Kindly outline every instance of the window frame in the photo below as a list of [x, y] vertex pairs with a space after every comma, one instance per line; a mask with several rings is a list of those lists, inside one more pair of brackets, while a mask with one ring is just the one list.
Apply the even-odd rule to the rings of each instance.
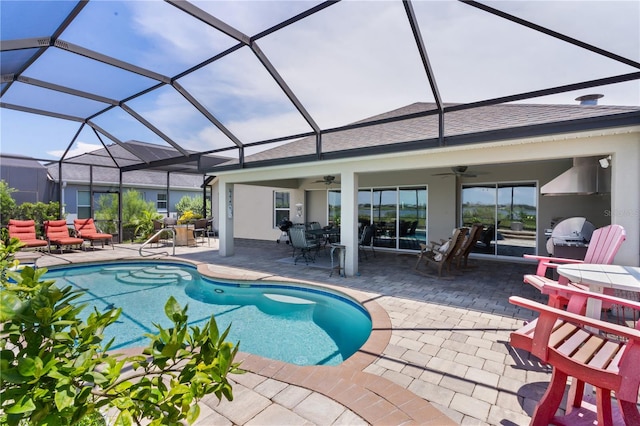
[[[167, 212], [168, 210], [168, 197], [166, 192], [160, 192], [156, 193], [156, 210], [159, 212]], [[160, 203], [164, 203], [164, 207], [160, 207]], [[161, 196], [163, 196], [164, 200], [161, 199]]]
[[[279, 227], [279, 224], [285, 217], [289, 220], [291, 220], [291, 191], [273, 191], [273, 225], [274, 229]], [[279, 201], [278, 199], [281, 194], [284, 195], [286, 194], [286, 199], [287, 200], [282, 199], [284, 205], [286, 200], [287, 207], [279, 206]], [[286, 216], [281, 215], [284, 212], [286, 212]]]
[[[92, 212], [91, 200], [92, 196], [91, 195], [91, 191], [87, 190], [78, 190], [76, 193], [76, 215], [78, 219], [84, 219], [91, 218]], [[82, 195], [87, 195], [88, 204], [81, 204]], [[82, 210], [83, 214], [80, 214]], [[85, 216], [84, 213], [88, 213]]]

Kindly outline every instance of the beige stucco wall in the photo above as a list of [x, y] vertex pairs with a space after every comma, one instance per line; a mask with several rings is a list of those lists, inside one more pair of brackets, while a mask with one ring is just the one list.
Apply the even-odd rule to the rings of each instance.
[[[300, 183], [297, 188], [283, 188], [292, 192], [292, 206], [299, 202], [304, 203], [305, 219], [326, 224], [326, 185], [312, 182], [320, 176], [331, 174], [340, 178], [341, 173], [356, 173], [360, 188], [411, 185], [426, 185], [428, 189], [428, 238], [433, 240], [448, 235], [458, 220], [458, 197], [456, 181], [453, 176], [432, 176], [437, 171], [442, 172], [453, 166], [466, 165], [471, 169], [486, 172], [474, 178], [463, 178], [460, 183], [536, 181], [539, 187], [570, 167], [572, 157], [611, 155], [612, 191], [610, 195], [539, 196], [539, 250], [544, 250], [544, 231], [555, 217], [585, 216], [597, 226], [617, 223], [625, 227], [628, 237], [616, 259], [617, 264], [640, 265], [640, 133], [637, 127], [618, 134], [616, 130], [556, 136], [552, 138], [534, 138], [465, 146], [372, 156], [365, 158], [328, 161], [305, 164], [226, 172], [221, 173], [221, 178], [229, 182], [246, 183], [259, 180], [263, 185], [270, 180], [297, 179]], [[272, 225], [272, 188], [240, 184], [236, 184], [234, 235], [241, 238], [277, 239], [281, 232]]]

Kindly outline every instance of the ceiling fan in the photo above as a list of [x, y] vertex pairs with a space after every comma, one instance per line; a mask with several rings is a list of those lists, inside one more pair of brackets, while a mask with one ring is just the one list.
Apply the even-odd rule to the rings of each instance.
[[335, 181], [336, 177], [331, 175], [326, 175], [320, 180], [314, 181], [314, 183], [323, 183], [328, 186], [334, 183], [338, 184], [341, 182]]
[[469, 166], [455, 166], [451, 168], [451, 172], [439, 173], [434, 174], [431, 176], [440, 176], [453, 175], [463, 177], [476, 177], [481, 174], [487, 174], [487, 172], [467, 172]]

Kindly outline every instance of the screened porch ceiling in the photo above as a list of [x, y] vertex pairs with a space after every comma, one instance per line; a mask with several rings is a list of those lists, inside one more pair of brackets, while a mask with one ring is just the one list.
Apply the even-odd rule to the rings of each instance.
[[[627, 1], [589, 2], [359, 1], [323, 2], [303, 1], [1, 1], [1, 151], [3, 155], [26, 155], [43, 161], [86, 162], [93, 156], [76, 157], [81, 153], [118, 146], [130, 155], [100, 155], [100, 163], [127, 170], [147, 169], [200, 173], [213, 172], [228, 159], [231, 168], [250, 167], [254, 153], [314, 137], [316, 162], [328, 158], [323, 150], [323, 135], [354, 129], [353, 123], [419, 102], [433, 104], [430, 110], [419, 113], [438, 117], [438, 145], [446, 145], [446, 113], [503, 103], [575, 104], [574, 98], [590, 93], [604, 93], [601, 104], [639, 106], [640, 102], [640, 3]], [[156, 150], [133, 148], [126, 141], [137, 141], [163, 148], [161, 158]], [[393, 152], [392, 142], [383, 149]]]

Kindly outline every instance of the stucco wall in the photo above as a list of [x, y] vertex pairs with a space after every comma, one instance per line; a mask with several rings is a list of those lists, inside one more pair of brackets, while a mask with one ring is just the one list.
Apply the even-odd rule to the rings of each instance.
[[[640, 134], [637, 129], [616, 135], [616, 130], [537, 138], [400, 153], [385, 154], [356, 160], [350, 159], [230, 172], [225, 172], [227, 181], [244, 182], [299, 178], [302, 182], [296, 196], [292, 196], [292, 205], [299, 201], [305, 204], [306, 220], [316, 220], [323, 224], [326, 220], [326, 186], [312, 183], [319, 176], [330, 174], [340, 177], [341, 172], [352, 171], [358, 175], [359, 188], [411, 185], [426, 185], [428, 189], [428, 238], [432, 240], [446, 236], [457, 223], [459, 215], [456, 179], [452, 176], [433, 176], [436, 171], [443, 172], [456, 165], [468, 165], [470, 169], [486, 172], [474, 178], [462, 178], [459, 183], [506, 182], [535, 182], [541, 186], [570, 167], [574, 157], [600, 156], [611, 155], [612, 191], [610, 195], [539, 196], [538, 239], [538, 250], [544, 253], [544, 229], [550, 226], [552, 219], [559, 217], [585, 216], [598, 227], [617, 222], [626, 228], [628, 236], [616, 259], [617, 264], [638, 265], [640, 260]], [[234, 218], [235, 236], [247, 238], [276, 239], [280, 231], [272, 225], [272, 190], [265, 191], [264, 187], [250, 186], [252, 190], [238, 189], [236, 197], [236, 211], [242, 212]], [[304, 200], [304, 189], [319, 189], [309, 192]]]

